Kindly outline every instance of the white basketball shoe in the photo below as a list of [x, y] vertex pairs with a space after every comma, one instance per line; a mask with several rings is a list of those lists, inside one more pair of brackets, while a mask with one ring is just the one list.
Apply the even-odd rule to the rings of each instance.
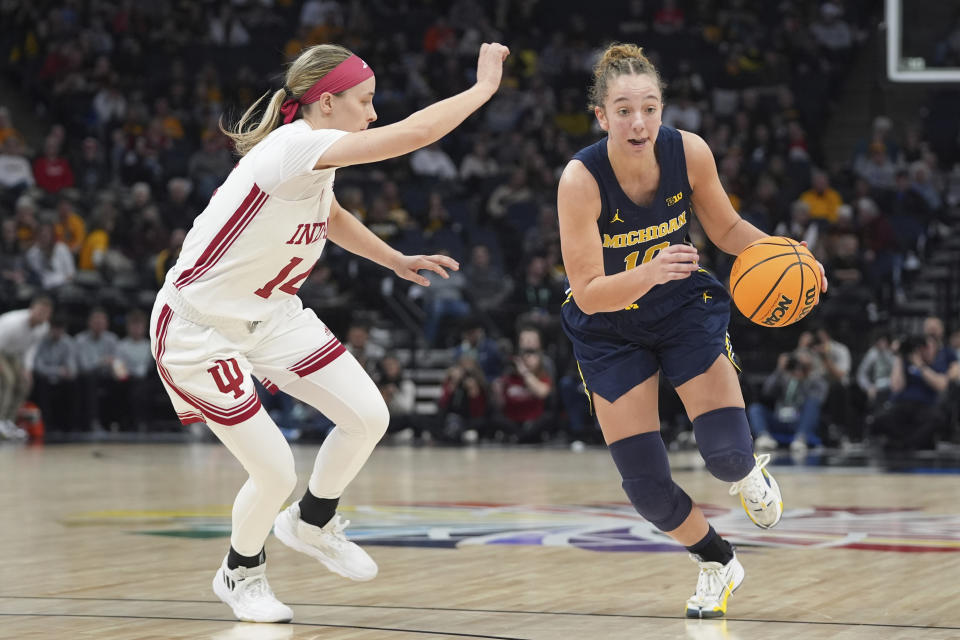
[[726, 565], [716, 562], [706, 562], [694, 554], [690, 554], [690, 558], [699, 565], [700, 571], [695, 593], [686, 603], [686, 617], [691, 618], [715, 618], [722, 617], [726, 614], [728, 597], [739, 587], [745, 577], [745, 572], [735, 555]]
[[732, 484], [729, 490], [730, 495], [740, 495], [741, 503], [749, 518], [760, 528], [768, 529], [776, 525], [781, 519], [783, 512], [783, 505], [782, 496], [778, 485], [774, 478], [766, 471], [765, 466], [770, 462], [770, 454], [762, 454], [755, 457], [756, 462], [753, 470], [744, 478]]
[[374, 560], [360, 547], [346, 538], [343, 530], [350, 524], [336, 515], [323, 527], [308, 524], [300, 519], [299, 503], [295, 502], [286, 509], [280, 512], [274, 522], [274, 533], [279, 540], [294, 550], [304, 553], [316, 559], [332, 572], [355, 581], [367, 581], [377, 577], [378, 567]]
[[213, 589], [218, 598], [230, 607], [237, 618], [242, 621], [267, 623], [290, 622], [293, 617], [293, 611], [276, 598], [267, 581], [265, 573], [266, 567], [265, 563], [253, 568], [242, 567], [228, 569], [225, 558], [213, 581]]
[[24, 441], [28, 439], [28, 435], [26, 431], [21, 428], [15, 423], [9, 420], [0, 420], [0, 439], [7, 439], [17, 441]]

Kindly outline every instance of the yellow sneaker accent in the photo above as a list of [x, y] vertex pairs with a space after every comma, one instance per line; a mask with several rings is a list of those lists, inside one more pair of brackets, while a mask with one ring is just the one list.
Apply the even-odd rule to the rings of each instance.
[[745, 572], [735, 555], [726, 565], [722, 565], [718, 562], [706, 562], [691, 553], [690, 558], [699, 565], [700, 571], [695, 594], [687, 601], [685, 615], [689, 618], [716, 618], [726, 615], [728, 598], [741, 584], [745, 576]]
[[740, 495], [741, 504], [751, 521], [757, 526], [764, 529], [773, 528], [780, 520], [783, 513], [783, 504], [782, 495], [777, 482], [765, 469], [770, 460], [770, 454], [762, 454], [755, 457], [756, 463], [754, 468], [745, 478], [732, 484], [729, 490], [730, 495]]

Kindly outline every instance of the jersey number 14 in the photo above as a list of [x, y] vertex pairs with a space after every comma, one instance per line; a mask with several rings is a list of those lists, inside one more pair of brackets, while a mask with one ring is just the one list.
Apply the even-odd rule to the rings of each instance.
[[253, 293], [265, 299], [270, 297], [279, 284], [279, 291], [292, 295], [296, 295], [302, 283], [309, 275], [313, 268], [313, 265], [301, 273], [289, 278], [291, 272], [304, 260], [298, 257], [293, 257], [281, 270], [277, 275]]

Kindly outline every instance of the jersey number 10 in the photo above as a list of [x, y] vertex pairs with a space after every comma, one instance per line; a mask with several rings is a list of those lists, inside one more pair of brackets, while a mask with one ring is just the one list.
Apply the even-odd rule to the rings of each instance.
[[[670, 242], [662, 242], [648, 248], [645, 252], [641, 263], [645, 263], [649, 262], [662, 250], [666, 248], [670, 245]], [[634, 251], [627, 255], [624, 260], [626, 264], [626, 270], [634, 269], [638, 264], [637, 262], [640, 252], [638, 251]]]

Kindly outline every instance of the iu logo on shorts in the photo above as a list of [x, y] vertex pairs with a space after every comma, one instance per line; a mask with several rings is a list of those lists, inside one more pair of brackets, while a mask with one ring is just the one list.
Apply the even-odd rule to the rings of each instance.
[[215, 366], [208, 369], [221, 392], [226, 393], [233, 393], [235, 399], [240, 398], [243, 394], [242, 388], [243, 376], [239, 365], [235, 358], [231, 358], [227, 360], [215, 360]]

